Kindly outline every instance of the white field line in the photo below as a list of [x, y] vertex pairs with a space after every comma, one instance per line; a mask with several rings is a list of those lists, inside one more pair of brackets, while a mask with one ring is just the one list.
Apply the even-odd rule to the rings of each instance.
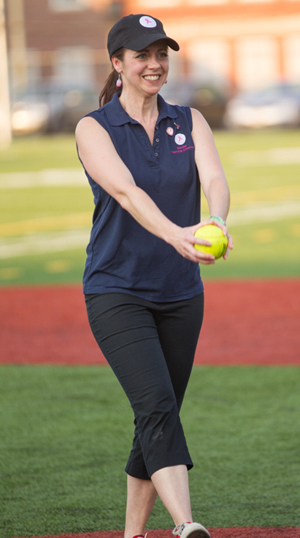
[[[0, 173], [0, 189], [12, 189], [42, 187], [77, 186], [88, 186], [88, 184], [83, 168], [77, 167], [76, 168], [56, 169], [47, 169], [39, 171], [31, 172]], [[300, 164], [300, 144], [299, 147], [279, 148], [274, 148], [266, 150], [246, 151], [238, 151], [233, 154], [231, 159], [233, 164], [238, 167], [242, 167], [266, 165], [273, 165]]]
[[[55, 169], [47, 169], [39, 171], [31, 172], [0, 173], [0, 189], [12, 189], [42, 187], [77, 186], [89, 186], [84, 172], [82, 168], [76, 167], [77, 168]], [[300, 145], [299, 147], [279, 148], [274, 148], [266, 150], [246, 151], [238, 151], [232, 154], [232, 163], [236, 166], [241, 167], [267, 165], [273, 165], [300, 164]]]
[[40, 233], [27, 235], [14, 241], [6, 238], [0, 238], [0, 259], [4, 259], [13, 258], [36, 254], [40, 254], [52, 252], [63, 252], [68, 250], [83, 249], [87, 246], [89, 239], [90, 228], [82, 229], [71, 230], [53, 233]]
[[88, 181], [82, 168], [68, 168], [64, 169], [49, 169], [33, 172], [1, 173], [0, 176], [0, 189], [16, 189], [25, 188], [48, 187], [62, 187], [67, 186], [88, 187]]
[[300, 144], [299, 147], [281, 148], [274, 148], [266, 150], [246, 151], [240, 151], [233, 153], [232, 158], [232, 162], [235, 166], [242, 167], [254, 166], [267, 165], [275, 165], [300, 164]]
[[300, 199], [295, 201], [284, 201], [280, 203], [270, 203], [252, 204], [235, 210], [231, 210], [228, 217], [228, 226], [239, 226], [253, 223], [277, 221], [300, 216]]
[[[70, 229], [57, 232], [45, 232], [26, 233], [21, 237], [0, 237], [0, 259], [14, 258], [29, 255], [53, 252], [60, 252], [77, 249], [85, 249], [89, 240], [90, 226], [82, 226], [75, 229]], [[259, 204], [252, 204], [241, 209], [234, 209], [229, 213], [228, 224], [229, 227], [238, 227], [253, 223], [277, 221], [300, 216], [300, 201], [284, 201], [279, 203]]]

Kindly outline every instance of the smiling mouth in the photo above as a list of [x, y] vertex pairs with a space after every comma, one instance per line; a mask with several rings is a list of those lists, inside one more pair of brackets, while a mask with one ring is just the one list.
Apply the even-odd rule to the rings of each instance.
[[147, 75], [143, 77], [145, 79], [151, 81], [155, 81], [159, 80], [160, 76], [161, 75]]

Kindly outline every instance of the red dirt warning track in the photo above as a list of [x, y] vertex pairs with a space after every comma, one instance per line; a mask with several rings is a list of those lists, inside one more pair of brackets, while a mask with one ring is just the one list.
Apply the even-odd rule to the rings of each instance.
[[[300, 365], [300, 279], [282, 280], [208, 281], [205, 285], [205, 318], [196, 354], [196, 364], [213, 365], [237, 365], [246, 364], [269, 365]], [[80, 286], [50, 287], [42, 287], [0, 288], [0, 362], [4, 364], [41, 364], [94, 365], [106, 363], [93, 338], [88, 324], [83, 297]]]
[[[196, 354], [196, 364], [215, 365], [239, 365], [246, 364], [269, 365], [300, 365], [300, 279], [257, 281], [208, 281], [205, 286], [205, 320]], [[80, 286], [63, 287], [5, 288], [0, 289], [0, 362], [4, 364], [44, 364], [91, 365], [107, 363], [95, 343], [88, 325], [82, 292]], [[211, 529], [212, 538], [300, 538], [300, 528], [223, 528]], [[123, 531], [105, 531], [81, 534], [65, 534], [58, 536], [46, 536], [42, 538], [123, 538]], [[147, 538], [172, 538], [171, 530], [150, 530]]]

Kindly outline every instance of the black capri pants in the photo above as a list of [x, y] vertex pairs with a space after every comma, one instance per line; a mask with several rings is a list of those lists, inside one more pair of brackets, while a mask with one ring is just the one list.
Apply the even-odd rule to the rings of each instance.
[[131, 476], [141, 479], [149, 479], [153, 473], [162, 468], [170, 466], [184, 464], [189, 470], [193, 465], [187, 446], [179, 415], [181, 406], [192, 368], [195, 352], [203, 318], [204, 293], [187, 300], [165, 303], [151, 302], [128, 294], [118, 292], [85, 296], [89, 322], [96, 341], [127, 395], [134, 413], [135, 433], [131, 452], [125, 471]]

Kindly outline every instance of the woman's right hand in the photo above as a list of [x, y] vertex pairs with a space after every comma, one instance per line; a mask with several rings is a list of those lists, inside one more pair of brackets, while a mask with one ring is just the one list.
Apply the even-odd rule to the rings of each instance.
[[185, 258], [196, 263], [207, 265], [214, 264], [215, 262], [215, 257], [211, 254], [199, 252], [194, 246], [196, 244], [200, 244], [210, 246], [211, 244], [210, 242], [195, 236], [195, 232], [201, 227], [206, 224], [208, 224], [207, 222], [203, 222], [193, 226], [181, 228], [182, 227], [177, 227], [175, 232], [168, 242], [176, 249], [178, 253], [182, 255]]
[[199, 237], [195, 237], [195, 232], [200, 228], [207, 225], [215, 225], [222, 229], [224, 235], [228, 237], [228, 247], [223, 258], [227, 259], [229, 251], [233, 248], [232, 238], [228, 233], [226, 225], [220, 224], [216, 221], [208, 220], [193, 226], [183, 228], [177, 227], [177, 234], [171, 239], [170, 243], [177, 251], [180, 254], [187, 259], [194, 262], [206, 265], [214, 264], [216, 260], [214, 256], [211, 254], [199, 252], [194, 245], [196, 244], [210, 246], [211, 243]]

